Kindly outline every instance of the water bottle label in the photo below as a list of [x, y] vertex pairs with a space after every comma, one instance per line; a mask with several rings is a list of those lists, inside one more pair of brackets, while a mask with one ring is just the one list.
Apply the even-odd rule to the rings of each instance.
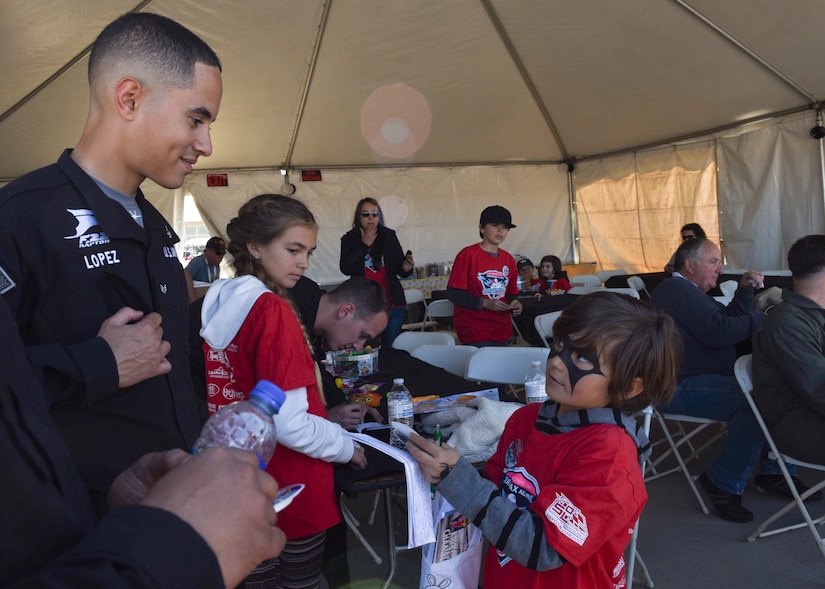
[[546, 390], [545, 389], [545, 383], [540, 381], [534, 381], [525, 383], [525, 392], [527, 403], [540, 402], [547, 400]]
[[413, 405], [411, 401], [396, 400], [388, 403], [388, 417], [390, 421], [398, 419], [408, 419], [413, 417]]

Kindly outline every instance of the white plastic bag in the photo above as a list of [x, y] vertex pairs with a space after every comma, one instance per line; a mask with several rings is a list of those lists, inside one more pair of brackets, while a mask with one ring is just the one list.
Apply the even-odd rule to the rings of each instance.
[[422, 549], [421, 575], [419, 589], [477, 589], [480, 575], [483, 546], [483, 539], [481, 531], [461, 515], [437, 492], [433, 505], [434, 522], [436, 538], [435, 542], [424, 545]]

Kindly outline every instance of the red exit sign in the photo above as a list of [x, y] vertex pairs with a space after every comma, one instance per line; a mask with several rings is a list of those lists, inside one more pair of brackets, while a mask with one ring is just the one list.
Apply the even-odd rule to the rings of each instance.
[[225, 174], [207, 174], [207, 186], [212, 187], [224, 187], [228, 186], [228, 174], [224, 173]]

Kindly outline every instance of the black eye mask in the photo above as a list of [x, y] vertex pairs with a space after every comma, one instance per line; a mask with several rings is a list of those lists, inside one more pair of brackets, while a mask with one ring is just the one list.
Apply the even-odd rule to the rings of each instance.
[[[572, 395], [576, 385], [581, 378], [587, 375], [592, 374], [605, 375], [601, 372], [597, 353], [586, 353], [579, 349], [574, 347], [567, 342], [561, 341], [560, 344], [562, 348], [561, 351], [557, 351], [555, 347], [552, 347], [548, 357], [551, 358], [557, 356], [561, 359], [567, 368], [571, 386], [571, 395]], [[595, 366], [591, 369], [585, 371], [578, 367], [572, 357], [572, 352], [578, 352], [580, 356], [585, 356]]]

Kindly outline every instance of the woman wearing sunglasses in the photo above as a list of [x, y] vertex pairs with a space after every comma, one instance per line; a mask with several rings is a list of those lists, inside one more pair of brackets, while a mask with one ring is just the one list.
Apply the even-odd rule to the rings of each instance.
[[370, 198], [365, 198], [360, 200], [356, 206], [352, 229], [341, 237], [340, 271], [349, 276], [363, 276], [380, 283], [383, 287], [392, 310], [389, 323], [381, 336], [382, 345], [390, 346], [400, 332], [406, 309], [406, 301], [399, 277], [407, 277], [413, 272], [414, 264], [412, 252], [404, 254], [395, 232], [385, 226], [382, 212], [377, 200]]

